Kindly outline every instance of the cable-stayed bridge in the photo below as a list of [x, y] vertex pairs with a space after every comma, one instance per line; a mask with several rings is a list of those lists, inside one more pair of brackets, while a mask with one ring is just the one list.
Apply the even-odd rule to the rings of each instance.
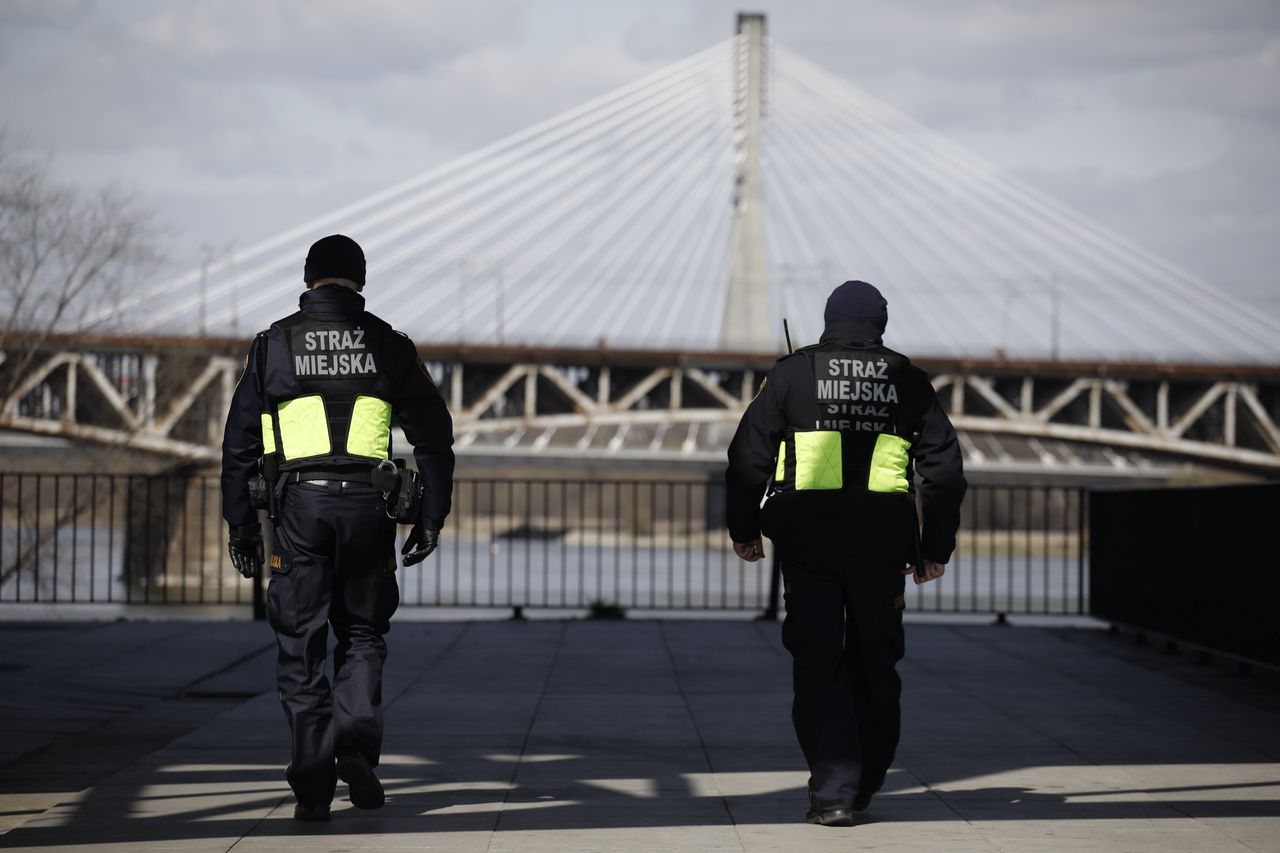
[[189, 273], [131, 295], [25, 360], [0, 411], [0, 427], [134, 446], [191, 460], [215, 460], [226, 398], [239, 372], [243, 342], [269, 320], [295, 311], [306, 245], [323, 234], [344, 232], [362, 243], [369, 260], [368, 305], [416, 340], [455, 412], [462, 451], [497, 457], [718, 460], [742, 407], [782, 344], [781, 317], [788, 316], [797, 344], [817, 339], [826, 294], [847, 277], [874, 281], [890, 299], [889, 343], [927, 366], [962, 435], [971, 467], [1087, 474], [1165, 470], [1170, 459], [1192, 459], [1255, 469], [1280, 469], [1280, 323], [961, 149], [899, 112], [765, 37], [763, 18], [743, 15], [737, 36], [567, 112]]

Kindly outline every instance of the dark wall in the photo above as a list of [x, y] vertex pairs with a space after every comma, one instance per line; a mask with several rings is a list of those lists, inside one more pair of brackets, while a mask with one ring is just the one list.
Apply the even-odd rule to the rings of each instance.
[[1234, 655], [1280, 665], [1280, 482], [1271, 484], [1175, 489], [1096, 491], [1090, 494], [1090, 610], [1095, 617], [1149, 630]]

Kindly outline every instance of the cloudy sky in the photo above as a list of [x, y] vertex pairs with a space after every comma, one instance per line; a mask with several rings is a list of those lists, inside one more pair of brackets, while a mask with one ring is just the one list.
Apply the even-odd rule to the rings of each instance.
[[[204, 250], [245, 246], [512, 132], [730, 36], [740, 4], [723, 0], [362, 0], [115, 0], [4, 0], [0, 5], [0, 123], [12, 145], [49, 159], [65, 180], [87, 184], [113, 181], [135, 190], [156, 212], [171, 268], [193, 268]], [[1135, 241], [1274, 315], [1280, 310], [1280, 4], [1272, 0], [1145, 0], [1010, 2], [949, 0], [755, 2], [778, 41]]]

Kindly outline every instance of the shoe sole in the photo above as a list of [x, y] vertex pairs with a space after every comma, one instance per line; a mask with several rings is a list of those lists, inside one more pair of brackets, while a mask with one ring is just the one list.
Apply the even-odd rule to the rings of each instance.
[[330, 819], [330, 812], [318, 813], [312, 813], [304, 812], [300, 813], [295, 811], [292, 819], [307, 822], [328, 822]]
[[383, 807], [385, 803], [385, 794], [381, 784], [371, 768], [362, 761], [345, 757], [337, 759], [337, 776], [348, 784], [350, 802], [357, 808], [365, 810], [375, 810]]
[[843, 815], [838, 817], [826, 818], [820, 815], [806, 816], [806, 822], [811, 824], [832, 827], [852, 827], [855, 823], [852, 815]]

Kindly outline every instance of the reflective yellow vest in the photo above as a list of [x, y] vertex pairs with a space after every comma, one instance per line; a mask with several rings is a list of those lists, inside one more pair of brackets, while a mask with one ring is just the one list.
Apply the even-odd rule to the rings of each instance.
[[[812, 426], [790, 427], [778, 449], [773, 492], [864, 494], [908, 493], [911, 489], [910, 432], [919, 416], [919, 403], [905, 385], [909, 363], [906, 357], [881, 346], [853, 349], [837, 344], [821, 344], [801, 350], [810, 363], [813, 384], [810, 388], [815, 414]], [[804, 394], [804, 388], [789, 391]]]
[[[300, 391], [297, 395], [271, 402], [275, 411], [264, 411], [261, 416], [264, 455], [279, 452], [282, 459], [281, 470], [322, 467], [327, 464], [388, 459], [390, 451], [390, 427], [393, 413], [379, 364], [382, 357], [382, 336], [378, 327], [361, 320], [322, 321], [307, 317], [300, 312], [274, 325], [283, 333], [292, 379], [287, 385]], [[277, 448], [277, 429], [281, 447]]]
[[[389, 458], [392, 404], [377, 397], [358, 395], [351, 404], [351, 413], [339, 452], [335, 452], [334, 429], [323, 395], [315, 394], [282, 401], [276, 404], [284, 461], [289, 462], [341, 455], [379, 460]], [[265, 455], [276, 452], [273, 426], [269, 411], [261, 414]]]

